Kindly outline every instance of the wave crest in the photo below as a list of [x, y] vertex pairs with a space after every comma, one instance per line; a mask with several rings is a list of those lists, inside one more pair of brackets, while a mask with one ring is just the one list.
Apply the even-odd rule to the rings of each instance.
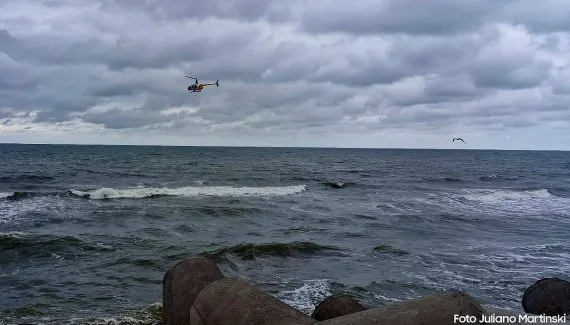
[[11, 192], [0, 192], [0, 199], [7, 199], [13, 195], [15, 193]]
[[380, 253], [398, 255], [405, 255], [410, 254], [408, 251], [396, 248], [390, 245], [381, 245], [374, 247], [373, 250]]
[[47, 175], [25, 174], [19, 174], [21, 175], [7, 176], [1, 176], [0, 178], [0, 182], [5, 183], [39, 182], [47, 182], [52, 181], [56, 178], [55, 177]]
[[113, 251], [114, 249], [98, 243], [92, 243], [70, 235], [65, 236], [43, 235], [30, 235], [19, 232], [11, 232], [9, 233], [0, 233], [0, 253], [7, 254], [5, 253], [15, 254], [19, 257], [46, 256], [61, 256], [55, 253], [63, 252], [68, 253], [75, 253], [87, 251], [95, 251], [104, 252]]
[[219, 249], [214, 251], [201, 253], [202, 256], [213, 259], [222, 259], [223, 256], [228, 253], [234, 254], [240, 257], [244, 260], [248, 260], [255, 259], [255, 255], [285, 256], [289, 256], [297, 254], [313, 254], [325, 251], [340, 251], [338, 247], [320, 245], [310, 242], [293, 242], [291, 243], [278, 243], [256, 244], [248, 243]]
[[142, 188], [116, 189], [112, 188], [102, 188], [94, 190], [82, 191], [73, 189], [70, 192], [74, 195], [90, 199], [116, 199], [125, 198], [134, 199], [147, 198], [159, 196], [180, 196], [185, 197], [208, 196], [230, 196], [234, 197], [253, 196], [282, 196], [291, 195], [303, 192], [307, 189], [307, 185], [296, 185], [292, 186], [272, 187], [236, 187], [224, 186], [202, 187], [158, 188], [154, 188], [150, 187]]
[[465, 182], [465, 180], [461, 178], [457, 177], [448, 176], [446, 177], [428, 177], [424, 178], [424, 181], [429, 182], [441, 183], [448, 182]]
[[508, 176], [502, 175], [493, 174], [489, 175], [481, 176], [479, 179], [482, 181], [490, 182], [491, 181], [503, 181], [501, 180], [512, 181], [520, 179], [516, 176]]
[[0, 193], [0, 199], [3, 199], [12, 201], [16, 201], [25, 199], [30, 198], [34, 196], [39, 195], [39, 193], [31, 192], [25, 192], [20, 191], [16, 192], [6, 193], [7, 192]]
[[283, 302], [309, 315], [313, 312], [318, 305], [320, 303], [333, 294], [333, 283], [328, 279], [314, 279], [312, 280], [304, 280], [302, 286], [289, 290], [283, 290], [274, 295], [277, 298]]
[[464, 195], [466, 199], [474, 201], [481, 201], [489, 203], [494, 203], [504, 201], [519, 201], [531, 199], [543, 199], [555, 197], [546, 189], [524, 191], [506, 190], [494, 189], [492, 190], [470, 190], [468, 194]]

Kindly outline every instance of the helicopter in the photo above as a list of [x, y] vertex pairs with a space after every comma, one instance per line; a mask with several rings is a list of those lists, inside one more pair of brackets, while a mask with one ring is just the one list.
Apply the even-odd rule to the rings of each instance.
[[215, 80], [217, 81], [214, 83], [199, 83], [198, 79], [194, 77], [190, 76], [185, 76], [188, 78], [196, 80], [194, 84], [190, 84], [187, 88], [187, 91], [198, 92], [202, 92], [203, 89], [208, 86], [213, 85], [219, 87], [219, 80]]

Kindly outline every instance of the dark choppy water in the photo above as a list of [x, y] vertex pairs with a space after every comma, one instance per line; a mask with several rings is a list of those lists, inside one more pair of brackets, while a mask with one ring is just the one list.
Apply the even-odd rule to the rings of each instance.
[[[358, 296], [365, 305], [374, 306], [450, 288], [464, 289], [486, 304], [520, 310], [521, 292], [539, 278], [549, 276], [567, 277], [570, 271], [570, 153], [560, 152], [234, 148], [96, 146], [0, 145], [0, 319], [2, 324], [29, 322], [52, 324], [107, 323], [111, 319], [153, 320], [152, 312], [162, 301], [162, 277], [167, 267], [184, 258], [210, 253], [226, 274], [244, 277], [286, 302], [309, 313], [324, 296], [346, 290]], [[345, 188], [332, 188], [328, 182], [345, 181]]]

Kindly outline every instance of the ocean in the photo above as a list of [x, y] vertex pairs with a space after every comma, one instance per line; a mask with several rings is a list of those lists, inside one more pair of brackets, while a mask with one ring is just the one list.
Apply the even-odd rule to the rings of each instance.
[[168, 267], [184, 259], [202, 255], [214, 259], [226, 276], [239, 276], [290, 305], [308, 313], [323, 299], [332, 293], [349, 292], [369, 308], [449, 289], [464, 290], [486, 305], [520, 311], [523, 290], [542, 277], [568, 277], [570, 267], [570, 152], [447, 150], [194, 147], [46, 145], [1, 144], [0, 151], [0, 324], [156, 324], [159, 319], [163, 276]]

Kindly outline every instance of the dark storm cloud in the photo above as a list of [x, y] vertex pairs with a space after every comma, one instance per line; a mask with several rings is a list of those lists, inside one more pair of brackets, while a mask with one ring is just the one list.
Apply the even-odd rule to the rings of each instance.
[[96, 124], [100, 124], [109, 129], [116, 129], [137, 128], [159, 123], [169, 122], [182, 116], [183, 115], [175, 114], [166, 115], [151, 111], [137, 110], [133, 110], [127, 111], [116, 108], [110, 110], [102, 113], [88, 113], [82, 117], [82, 121]]
[[99, 102], [99, 98], [84, 95], [89, 86], [89, 78], [85, 73], [87, 69], [51, 69], [39, 66], [35, 68], [29, 65], [19, 64], [7, 67], [0, 62], [0, 73], [8, 70], [9, 74], [3, 74], [0, 84], [0, 106], [25, 111], [44, 110], [41, 120], [48, 120], [48, 114], [55, 114], [56, 120], [60, 120], [68, 113], [75, 111], [79, 112], [83, 111]]
[[477, 87], [475, 83], [466, 75], [456, 75], [456, 76], [445, 78], [440, 78], [428, 79], [426, 85], [424, 92], [427, 98], [431, 98], [433, 103], [440, 102], [444, 102], [449, 100], [468, 101], [480, 98], [485, 95], [485, 91]]
[[25, 66], [16, 62], [10, 57], [4, 53], [0, 53], [0, 92], [7, 92], [0, 98], [0, 102], [8, 96], [10, 96], [9, 92], [27, 88], [35, 86], [37, 82], [31, 75], [28, 67]]
[[[351, 53], [346, 56], [343, 64], [329, 65], [318, 70], [308, 79], [316, 81], [329, 81], [355, 87], [363, 87], [378, 84], [391, 84], [403, 78], [420, 75], [435, 74], [446, 76], [455, 76], [468, 72], [474, 81], [476, 86], [484, 88], [488, 86], [507, 89], [526, 88], [532, 87], [545, 80], [548, 76], [551, 65], [548, 61], [538, 60], [530, 53], [526, 51], [519, 53], [512, 51], [507, 47], [494, 48], [501, 41], [501, 31], [497, 28], [488, 27], [473, 35], [463, 35], [419, 36], [415, 37], [401, 36], [391, 38], [391, 42], [384, 54], [369, 51], [358, 53]], [[377, 42], [381, 46], [382, 40], [370, 39], [369, 43]], [[497, 52], [490, 55], [485, 54], [491, 51]]]
[[51, 123], [64, 122], [70, 120], [70, 118], [68, 114], [67, 109], [63, 109], [59, 110], [46, 110], [38, 112], [34, 119], [34, 122], [47, 122]]
[[567, 67], [561, 67], [554, 69], [553, 77], [549, 79], [546, 83], [550, 91], [551, 95], [555, 96], [558, 98], [563, 98], [566, 96], [570, 95], [570, 69]]
[[99, 2], [104, 9], [112, 10], [118, 8], [125, 10], [141, 10], [160, 20], [183, 19], [192, 19], [190, 18], [202, 19], [212, 17], [251, 21], [262, 19], [268, 19], [274, 21], [282, 21], [286, 19], [291, 6], [281, 2], [277, 2], [252, 0], [239, 0], [229, 1], [225, 0], [191, 1], [163, 0], [159, 1], [119, 0], [100, 0]]
[[476, 31], [486, 24], [502, 22], [525, 26], [531, 30], [542, 33], [570, 31], [570, 2], [563, 0], [547, 0], [538, 2], [533, 0], [435, 0], [429, 1], [407, 0], [385, 0], [381, 1], [365, 0], [344, 5], [324, 0], [313, 0], [302, 16], [302, 25], [305, 30], [311, 33], [325, 33], [342, 32], [357, 35], [395, 34], [424, 35], [460, 34]]
[[28, 118], [30, 117], [30, 113], [28, 112], [22, 112], [4, 111], [0, 111], [0, 119], [4, 119], [21, 118]]
[[6, 29], [0, 29], [0, 50], [5, 51], [5, 50], [15, 46], [19, 43], [18, 42]]
[[431, 35], [452, 34], [472, 31], [476, 31], [484, 21], [486, 16], [502, 4], [510, 2], [506, 0], [433, 0], [429, 1], [407, 0], [386, 0], [382, 1], [362, 0], [345, 5], [334, 1], [318, 0], [320, 1], [309, 1], [310, 6], [303, 16], [302, 25], [306, 31], [314, 33], [333, 32], [342, 32], [359, 35], [366, 34], [370, 35], [399, 33], [417, 35]]
[[555, 95], [570, 95], [570, 81], [569, 83], [567, 79], [562, 81], [556, 81], [551, 87], [552, 93]]
[[[279, 121], [285, 122], [296, 120], [309, 122], [313, 119], [324, 120], [331, 118], [341, 118], [344, 114], [348, 114], [352, 107], [343, 102], [355, 94], [353, 90], [339, 86], [333, 86], [324, 84], [316, 85], [305, 82], [299, 82], [278, 86], [258, 84], [249, 89], [248, 85], [229, 84], [224, 95], [213, 95], [205, 108], [199, 111], [200, 116], [212, 121], [228, 123], [234, 121], [239, 121], [249, 118], [253, 118], [254, 122], [248, 121], [247, 124], [261, 127], [265, 122], [267, 126], [273, 125]], [[366, 108], [359, 107], [360, 111]]]
[[535, 53], [527, 48], [499, 46], [501, 43], [508, 44], [508, 39], [503, 39], [493, 44], [489, 44], [478, 52], [476, 57], [467, 68], [471, 74], [476, 86], [482, 88], [513, 89], [517, 89], [532, 88], [539, 85], [550, 77], [553, 66], [552, 62], [547, 59], [538, 58]]
[[161, 34], [156, 34], [151, 41], [143, 35], [127, 32], [116, 35], [113, 40], [105, 40], [95, 35], [87, 39], [40, 35], [18, 39], [5, 30], [0, 32], [0, 50], [9, 56], [24, 62], [35, 64], [47, 64], [60, 65], [101, 63], [112, 69], [136, 68], [140, 69], [149, 68], [163, 68], [181, 63], [185, 61], [199, 61], [221, 52], [225, 53], [230, 49], [246, 45], [251, 39], [254, 34], [253, 30], [234, 33], [230, 36], [215, 38], [207, 34], [200, 34], [206, 31], [201, 28], [200, 33], [194, 34], [170, 29]]
[[[0, 3], [0, 111], [36, 112], [35, 122], [56, 123], [76, 119], [113, 129], [151, 127], [183, 130], [187, 125], [216, 127], [222, 124], [240, 130], [275, 128], [291, 129], [318, 128], [345, 123], [358, 129], [381, 125], [388, 127], [443, 127], [461, 120], [505, 119], [522, 111], [529, 115], [560, 110], [563, 102], [560, 98], [570, 90], [559, 60], [564, 60], [567, 35], [547, 35], [541, 41], [529, 32], [565, 31], [569, 6], [561, 1], [532, 2], [525, 0], [435, 0], [431, 1], [391, 0], [344, 3], [319, 0], [286, 2], [253, 0], [185, 2], [171, 0], [157, 1], [113, 0], [91, 1], [8, 1]], [[185, 88], [191, 81], [184, 74], [196, 75], [203, 81], [220, 80], [221, 87], [209, 87], [201, 94], [188, 93]], [[193, 114], [164, 115], [163, 110], [182, 107], [197, 108]], [[539, 120], [532, 115], [521, 122], [502, 123], [506, 127], [515, 127]], [[547, 86], [552, 95], [534, 97], [528, 94]], [[117, 108], [100, 113], [99, 106]], [[521, 23], [518, 29], [509, 23]]]
[[401, 106], [412, 106], [426, 104], [448, 103], [454, 105], [458, 105], [482, 98], [496, 91], [497, 90], [487, 90], [478, 88], [473, 81], [470, 75], [465, 74], [453, 76], [436, 76], [432, 77], [426, 76], [420, 83], [419, 80], [416, 92], [409, 92], [402, 94], [401, 92], [386, 90], [386, 96], [390, 99], [392, 103]]
[[531, 30], [538, 33], [561, 32], [565, 32], [570, 31], [570, 2], [563, 0], [544, 0], [539, 2], [531, 0], [520, 0], [516, 1], [510, 1], [508, 6], [501, 7], [500, 14], [507, 22], [515, 24], [522, 24]]
[[548, 62], [529, 62], [529, 66], [521, 66], [517, 68], [508, 65], [510, 64], [504, 61], [495, 63], [483, 64], [474, 67], [472, 75], [476, 86], [483, 88], [518, 89], [532, 88], [539, 85], [548, 79], [550, 75], [551, 64]]

